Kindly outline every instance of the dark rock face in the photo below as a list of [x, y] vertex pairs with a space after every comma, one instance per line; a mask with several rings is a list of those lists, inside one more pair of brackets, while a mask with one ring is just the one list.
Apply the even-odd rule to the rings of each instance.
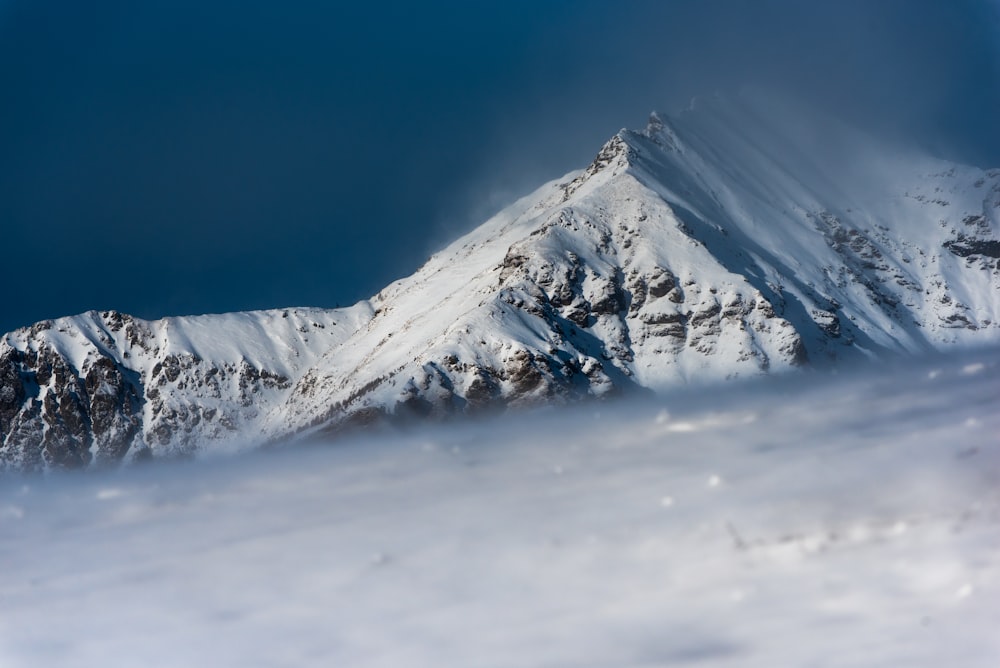
[[101, 358], [91, 366], [84, 379], [84, 387], [90, 400], [89, 411], [90, 424], [98, 463], [113, 463], [121, 460], [136, 439], [141, 427], [142, 391], [135, 380], [128, 380], [129, 372], [108, 358]]
[[517, 394], [526, 394], [535, 390], [543, 383], [545, 378], [534, 357], [529, 351], [519, 350], [507, 361], [506, 374], [514, 389]]
[[37, 350], [21, 351], [8, 348], [0, 357], [0, 426], [3, 438], [0, 450], [0, 467], [33, 470], [44, 468], [78, 468], [94, 464], [106, 464], [120, 461], [136, 439], [141, 426], [142, 391], [127, 371], [110, 358], [101, 357], [82, 370], [74, 369], [66, 359], [49, 346], [40, 346]]
[[812, 313], [812, 318], [824, 333], [831, 338], [839, 338], [841, 335], [841, 324], [839, 316], [835, 313], [829, 311], [817, 310]]
[[981, 256], [996, 259], [1000, 259], [1000, 240], [986, 239], [979, 239], [960, 235], [958, 239], [944, 243], [947, 249], [954, 254], [960, 257]]
[[163, 354], [147, 323], [110, 310], [102, 313], [91, 312], [73, 319], [41, 322], [0, 339], [0, 470], [33, 471], [115, 465], [123, 461], [153, 454], [172, 456], [188, 454], [198, 446], [198, 440], [235, 432], [239, 415], [253, 415], [260, 392], [286, 390], [292, 385], [289, 378], [240, 359], [212, 365], [192, 354]]
[[21, 373], [23, 366], [23, 354], [16, 350], [7, 349], [0, 357], [0, 433], [7, 434], [26, 399], [25, 383]]

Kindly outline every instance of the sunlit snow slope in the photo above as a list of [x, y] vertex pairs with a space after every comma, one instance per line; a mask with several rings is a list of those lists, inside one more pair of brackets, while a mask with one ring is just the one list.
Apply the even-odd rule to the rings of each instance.
[[848, 371], [762, 379], [724, 389], [688, 391], [641, 405], [612, 403], [499, 421], [243, 457], [122, 469], [83, 476], [8, 477], [0, 488], [0, 663], [7, 668], [78, 666], [333, 666], [370, 667], [645, 666], [996, 668], [1000, 653], [1000, 352]]
[[137, 332], [168, 327], [96, 312], [9, 333], [0, 344], [0, 460], [13, 469], [84, 465], [92, 461], [177, 453], [335, 432], [352, 425], [483, 411], [505, 406], [568, 402], [646, 388], [656, 389], [897, 353], [920, 353], [1000, 340], [1000, 173], [948, 163], [878, 142], [811, 110], [752, 91], [734, 97], [708, 99], [671, 118], [654, 115], [643, 132], [622, 131], [610, 140], [587, 169], [544, 186], [432, 257], [425, 266], [352, 309], [301, 316], [295, 329], [258, 314], [163, 320], [179, 332], [197, 328], [212, 345], [209, 356], [195, 340], [176, 335], [170, 347], [156, 344], [162, 334], [126, 337], [114, 322], [127, 320]]

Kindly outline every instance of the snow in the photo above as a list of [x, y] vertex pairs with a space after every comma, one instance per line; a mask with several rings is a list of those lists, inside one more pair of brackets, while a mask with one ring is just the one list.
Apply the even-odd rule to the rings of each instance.
[[[330, 348], [340, 343], [372, 318], [373, 307], [365, 300], [353, 306], [339, 309], [297, 308], [179, 317], [148, 321], [112, 312], [89, 312], [43, 323], [46, 327], [22, 329], [7, 335], [0, 348], [7, 346], [24, 351], [55, 350], [80, 377], [85, 377], [95, 361], [106, 358], [132, 373], [145, 390], [157, 389], [157, 402], [147, 395], [142, 407], [144, 427], [140, 442], [132, 447], [132, 456], [145, 445], [159, 454], [177, 454], [176, 443], [167, 446], [154, 437], [163, 415], [195, 415], [194, 424], [188, 423], [188, 429], [221, 452], [260, 444], [259, 420], [272, 408], [282, 404], [291, 392], [291, 380], [296, 380]], [[248, 384], [241, 374], [249, 369], [283, 381], [262, 386]], [[177, 370], [172, 383], [166, 383], [160, 372], [172, 360]], [[200, 416], [210, 411], [221, 418], [213, 422], [206, 420], [197, 426]], [[47, 391], [57, 395], [55, 375], [48, 380]], [[251, 443], [244, 436], [256, 432], [257, 440]], [[114, 395], [117, 389], [104, 385], [108, 395]], [[251, 402], [244, 397], [249, 390], [254, 394]], [[183, 442], [184, 432], [176, 440]]]
[[[963, 230], [966, 215], [996, 216], [997, 173], [949, 163], [887, 143], [852, 129], [814, 109], [804, 109], [769, 92], [747, 89], [740, 95], [712, 98], [669, 120], [666, 126], [661, 116], [643, 133], [624, 133], [638, 149], [636, 177], [680, 211], [717, 225], [726, 241], [705, 239], [718, 260], [728, 269], [738, 268], [758, 289], [762, 289], [761, 274], [801, 304], [825, 310], [820, 302], [833, 300], [852, 316], [857, 338], [870, 336], [869, 346], [882, 351], [922, 351], [958, 342], [997, 341], [996, 320], [1000, 298], [995, 271], [971, 271], [941, 246]], [[817, 216], [831, 215], [846, 232], [860, 234], [879, 255], [874, 267], [851, 267], [855, 277], [834, 274], [845, 262], [818, 232]], [[944, 288], [973, 314], [978, 329], [948, 330], [935, 317], [948, 311], [936, 303]], [[910, 319], [872, 299], [865, 282], [871, 282], [902, 303], [921, 321], [918, 328], [908, 327]], [[920, 256], [920, 262], [904, 261], [908, 253]], [[811, 353], [817, 352], [817, 342], [806, 340]], [[792, 322], [802, 332], [805, 322]]]
[[678, 392], [644, 403], [607, 403], [509, 416], [492, 422], [462, 424], [206, 461], [139, 465], [113, 472], [2, 478], [0, 487], [0, 665], [6, 666], [526, 666], [880, 666], [992, 668], [1000, 655], [996, 624], [1000, 590], [1000, 350], [984, 351]]
[[[393, 407], [402, 393], [435, 383], [443, 359], [452, 355], [468, 366], [503, 371], [514, 351], [529, 351], [536, 357], [578, 360], [581, 366], [603, 365], [587, 391], [593, 395], [632, 381], [653, 389], [786, 370], [799, 362], [790, 352], [798, 335], [813, 364], [1000, 342], [1000, 273], [991, 266], [975, 267], [944, 249], [944, 243], [967, 231], [963, 220], [976, 213], [995, 218], [1000, 174], [949, 163], [879, 141], [822, 114], [759, 90], [749, 89], [740, 94], [704, 100], [695, 111], [654, 116], [645, 132], [622, 131], [608, 142], [593, 165], [542, 187], [436, 254], [412, 276], [392, 284], [373, 299], [375, 317], [342, 344], [331, 348], [310, 370], [303, 391], [272, 412], [268, 423], [274, 435], [323, 427], [314, 418], [332, 404], [348, 412], [364, 407]], [[641, 309], [614, 317], [597, 317], [579, 337], [523, 307], [544, 304], [560, 285], [574, 284], [578, 299], [597, 300], [606, 282], [633, 275], [647, 278], [658, 268], [669, 268], [684, 287], [682, 300], [649, 300]], [[679, 344], [646, 325], [657, 318], [686, 319], [728, 305], [765, 304], [698, 333], [682, 324]], [[513, 277], [500, 263], [514, 254], [522, 263]], [[460, 391], [470, 380], [457, 372], [447, 380]], [[823, 329], [837, 326], [842, 334], [830, 337]], [[968, 327], [945, 320], [960, 315]]]
[[[704, 99], [690, 112], [655, 115], [643, 132], [623, 130], [609, 140], [591, 166], [544, 185], [434, 255], [417, 271], [349, 309], [292, 309], [121, 322], [120, 314], [92, 312], [9, 334], [0, 343], [0, 352], [56, 350], [74, 374], [84, 377], [98, 360], [110, 360], [141, 397], [141, 429], [130, 432], [131, 407], [118, 417], [130, 458], [233, 450], [311, 435], [412, 410], [440, 417], [493, 405], [567, 402], [641, 388], [661, 390], [794, 370], [806, 363], [819, 367], [878, 357], [1000, 344], [1000, 266], [990, 252], [954, 252], [956, 240], [993, 244], [1000, 233], [1000, 173], [948, 163], [870, 138], [812, 109], [752, 89], [736, 95]], [[34, 462], [21, 434], [6, 441], [8, 466]], [[25, 373], [26, 392], [41, 403], [63, 393], [54, 375], [39, 390]], [[49, 428], [42, 418], [21, 410], [29, 436]]]

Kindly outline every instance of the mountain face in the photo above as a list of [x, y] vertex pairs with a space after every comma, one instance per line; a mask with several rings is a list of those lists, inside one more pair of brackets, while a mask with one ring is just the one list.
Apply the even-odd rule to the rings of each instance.
[[735, 98], [708, 100], [670, 118], [654, 115], [643, 132], [623, 130], [606, 143], [591, 166], [542, 187], [430, 258], [417, 272], [348, 309], [291, 309], [145, 321], [115, 312], [95, 312], [39, 323], [0, 339], [0, 461], [3, 467], [30, 470], [120, 462], [151, 456], [239, 449], [385, 419], [404, 420], [617, 394], [898, 353], [912, 353], [1000, 341], [1000, 170], [983, 171], [886, 146], [836, 122], [757, 93], [745, 93]]

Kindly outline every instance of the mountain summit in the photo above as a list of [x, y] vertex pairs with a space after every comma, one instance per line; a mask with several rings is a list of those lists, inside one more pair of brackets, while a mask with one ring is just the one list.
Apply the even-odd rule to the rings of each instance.
[[0, 342], [0, 458], [6, 468], [76, 467], [145, 457], [238, 448], [385, 419], [399, 420], [583, 398], [758, 374], [884, 354], [917, 353], [1000, 340], [1000, 170], [982, 171], [883, 144], [818, 113], [755, 91], [701, 100], [675, 116], [653, 114], [644, 131], [621, 130], [603, 146], [591, 166], [543, 186], [434, 255], [417, 272], [348, 309], [290, 309], [145, 321], [115, 312], [94, 312], [40, 323], [5, 335]]

